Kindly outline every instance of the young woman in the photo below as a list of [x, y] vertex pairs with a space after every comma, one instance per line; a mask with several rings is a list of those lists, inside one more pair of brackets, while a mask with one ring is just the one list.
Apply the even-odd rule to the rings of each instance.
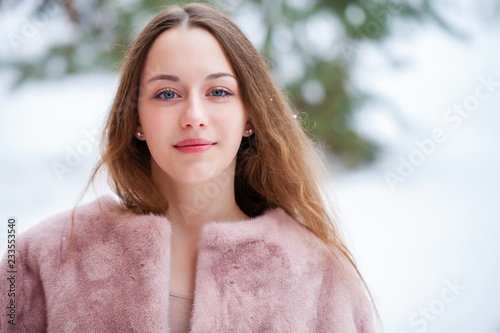
[[188, 4], [183, 7], [171, 6], [159, 13], [140, 34], [125, 58], [120, 84], [105, 127], [104, 151], [91, 179], [105, 166], [118, 201], [108, 195], [51, 218], [22, 235], [17, 243], [15, 267], [11, 268], [5, 257], [0, 272], [0, 329], [4, 332], [375, 332], [374, 310], [351, 255], [340, 238], [323, 200], [317, 169], [319, 161], [314, 145], [304, 132], [299, 121], [272, 78], [264, 60], [234, 23], [218, 11], [203, 4]]

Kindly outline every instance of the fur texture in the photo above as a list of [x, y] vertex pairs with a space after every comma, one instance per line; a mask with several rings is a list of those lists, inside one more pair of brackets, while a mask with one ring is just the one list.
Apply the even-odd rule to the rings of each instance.
[[[0, 268], [0, 332], [168, 332], [170, 249], [171, 225], [165, 217], [150, 215], [138, 215], [122, 212], [113, 198], [106, 196], [78, 208], [75, 218], [73, 246], [75, 251], [69, 262], [66, 256], [69, 247], [71, 223], [70, 212], [62, 213], [47, 220], [21, 235], [16, 243], [16, 261], [15, 288], [16, 311], [15, 326], [9, 323], [6, 308], [10, 300], [6, 256]], [[319, 240], [280, 209], [273, 209], [249, 221], [241, 222], [213, 222], [204, 226], [199, 246], [193, 311], [191, 320], [192, 332], [327, 332], [332, 333], [375, 332], [372, 308], [359, 288], [360, 283], [352, 273], [353, 269], [342, 270], [341, 265], [346, 259], [330, 257]]]

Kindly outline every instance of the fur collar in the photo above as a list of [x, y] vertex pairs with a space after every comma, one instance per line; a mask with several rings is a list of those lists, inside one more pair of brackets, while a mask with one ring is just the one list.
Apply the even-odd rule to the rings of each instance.
[[[111, 196], [105, 196], [77, 208], [75, 217], [73, 245], [74, 251], [70, 260], [65, 260], [70, 242], [70, 212], [62, 213], [43, 222], [21, 236], [18, 243], [20, 262], [19, 274], [18, 321], [26, 332], [42, 331], [45, 326], [51, 332], [110, 331], [131, 332], [168, 332], [171, 224], [164, 216], [138, 215], [121, 211], [117, 202]], [[196, 274], [195, 295], [191, 323], [194, 332], [372, 332], [371, 311], [364, 296], [358, 290], [353, 276], [348, 277], [341, 268], [341, 262], [327, 255], [324, 244], [278, 207], [248, 221], [232, 222], [211, 222], [203, 227], [199, 248]], [[5, 302], [6, 292], [1, 292], [0, 301]], [[9, 327], [1, 318], [0, 328]]]

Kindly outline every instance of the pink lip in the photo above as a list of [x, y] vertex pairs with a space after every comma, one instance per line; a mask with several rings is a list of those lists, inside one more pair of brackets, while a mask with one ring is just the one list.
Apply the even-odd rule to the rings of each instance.
[[175, 148], [179, 151], [185, 153], [200, 153], [205, 151], [209, 149], [215, 145], [217, 143], [203, 139], [187, 139], [179, 142], [172, 146]]

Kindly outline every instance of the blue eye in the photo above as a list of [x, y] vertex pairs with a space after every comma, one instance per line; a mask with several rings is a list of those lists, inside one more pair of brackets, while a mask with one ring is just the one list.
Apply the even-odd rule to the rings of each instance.
[[178, 94], [171, 90], [164, 90], [158, 93], [158, 94], [154, 96], [154, 98], [158, 98], [166, 100], [170, 100], [177, 97], [181, 97]]
[[234, 95], [227, 90], [219, 88], [213, 90], [208, 94], [214, 97], [220, 97], [230, 96]]

